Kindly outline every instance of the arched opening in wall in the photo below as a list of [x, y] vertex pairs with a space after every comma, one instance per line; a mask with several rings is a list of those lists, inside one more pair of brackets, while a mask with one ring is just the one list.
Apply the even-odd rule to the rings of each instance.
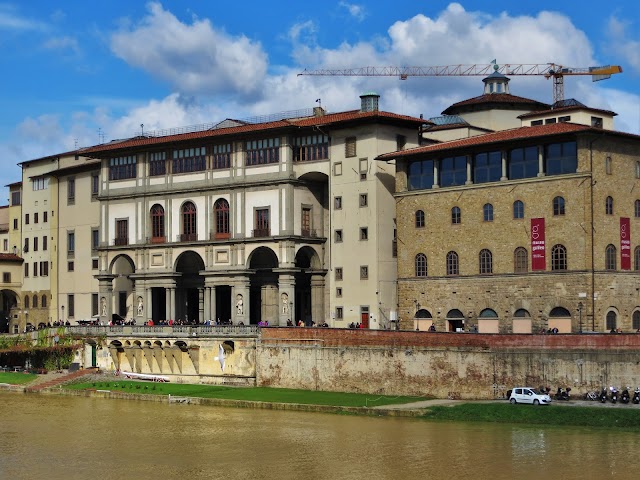
[[205, 269], [204, 261], [196, 252], [190, 251], [185, 251], [177, 259], [175, 271], [181, 275], [177, 278], [176, 285], [176, 304], [175, 308], [176, 316], [176, 320], [181, 320], [187, 323], [200, 323], [202, 319], [203, 310], [201, 306], [203, 301], [204, 277], [200, 276], [200, 271]]
[[532, 333], [532, 321], [530, 313], [525, 309], [517, 309], [513, 315], [512, 332], [515, 334], [528, 334]]
[[[311, 280], [313, 270], [320, 268], [319, 259], [315, 251], [310, 247], [303, 247], [298, 250], [295, 259], [295, 265], [297, 272], [295, 275], [295, 298], [293, 308], [293, 319], [295, 325], [300, 319], [309, 327], [314, 320], [317, 323], [325, 319], [312, 319], [313, 306], [312, 308]], [[317, 301], [324, 301], [323, 297]]]
[[552, 330], [557, 329], [558, 333], [572, 333], [572, 321], [570, 312], [566, 308], [560, 307], [556, 307], [551, 310], [549, 314], [548, 325], [548, 329]]
[[492, 333], [494, 334], [499, 333], [499, 320], [498, 315], [494, 309], [488, 308], [484, 308], [480, 313], [478, 317], [478, 333]]
[[121, 365], [121, 359], [124, 352], [124, 348], [122, 342], [115, 340], [109, 343], [109, 350], [111, 354], [114, 365], [116, 370], [121, 370], [122, 366]]
[[116, 275], [113, 281], [113, 300], [114, 304], [112, 304], [113, 312], [119, 315], [123, 318], [130, 318], [134, 317], [133, 304], [133, 290], [134, 282], [130, 279], [130, 275], [135, 272], [135, 264], [129, 256], [125, 255], [119, 255], [112, 262], [110, 270], [112, 274]]
[[451, 332], [460, 332], [464, 331], [464, 314], [458, 309], [453, 309], [448, 312], [446, 317], [447, 325], [447, 330]]
[[249, 261], [249, 269], [254, 270], [255, 274], [251, 277], [250, 286], [250, 308], [249, 317], [244, 323], [258, 324], [263, 319], [273, 325], [277, 324], [279, 303], [278, 296], [278, 277], [272, 270], [278, 267], [278, 259], [274, 251], [267, 247], [259, 247], [251, 253]]
[[0, 333], [10, 333], [14, 330], [10, 329], [12, 323], [18, 326], [17, 317], [13, 323], [11, 318], [18, 313], [17, 304], [18, 306], [18, 297], [16, 293], [11, 290], [5, 289], [0, 290]]
[[235, 345], [234, 341], [230, 340], [226, 340], [221, 344], [226, 355], [232, 354], [235, 350]]
[[433, 323], [433, 318], [431, 313], [426, 309], [419, 309], [416, 313], [414, 318], [415, 330], [418, 331], [428, 331]]
[[607, 312], [605, 319], [605, 326], [606, 330], [612, 332], [610, 333], [615, 333], [618, 327], [617, 320], [617, 315], [616, 311], [612, 310], [611, 310]]

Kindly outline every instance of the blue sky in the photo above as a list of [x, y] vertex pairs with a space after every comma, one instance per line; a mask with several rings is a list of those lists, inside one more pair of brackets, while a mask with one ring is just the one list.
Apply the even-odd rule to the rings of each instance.
[[[411, 78], [404, 83], [394, 78], [299, 77], [295, 75], [303, 69], [393, 65], [440, 65], [490, 63], [558, 63], [576, 68], [608, 64], [622, 65], [624, 73], [595, 84], [587, 77], [566, 77], [565, 98], [575, 98], [592, 107], [617, 111], [616, 129], [640, 135], [640, 6], [636, 0], [563, 2], [545, 0], [510, 2], [452, 2], [429, 0], [288, 2], [191, 0], [139, 1], [36, 0], [0, 2], [0, 66], [3, 73], [0, 91], [0, 154], [3, 166], [0, 172], [0, 186], [20, 180], [19, 162], [140, 133], [140, 123], [146, 131], [313, 107], [318, 97], [329, 112], [359, 108], [359, 94], [372, 89], [381, 95], [381, 109], [411, 115], [436, 116], [450, 104], [482, 93], [481, 77]], [[552, 103], [552, 83], [540, 77], [513, 77], [510, 93]]]

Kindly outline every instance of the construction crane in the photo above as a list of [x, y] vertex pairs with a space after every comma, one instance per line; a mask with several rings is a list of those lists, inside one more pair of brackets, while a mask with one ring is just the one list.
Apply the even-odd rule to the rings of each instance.
[[591, 75], [594, 82], [610, 78], [611, 75], [621, 73], [623, 67], [615, 65], [600, 66], [583, 68], [567, 67], [555, 63], [539, 64], [496, 64], [495, 60], [489, 64], [454, 65], [421, 67], [417, 66], [410, 66], [398, 67], [394, 66], [380, 67], [371, 66], [349, 69], [333, 69], [305, 70], [297, 75], [320, 76], [371, 76], [375, 77], [394, 76], [404, 81], [411, 76], [421, 77], [434, 76], [486, 76], [494, 72], [510, 76], [543, 76], [547, 79], [553, 78], [553, 97], [554, 103], [564, 100], [564, 76]]

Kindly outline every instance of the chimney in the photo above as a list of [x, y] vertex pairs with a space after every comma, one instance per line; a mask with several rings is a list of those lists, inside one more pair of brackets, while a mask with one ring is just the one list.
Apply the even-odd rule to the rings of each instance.
[[322, 107], [318, 106], [313, 108], [313, 116], [316, 117], [320, 117], [325, 115], [325, 111]]
[[380, 95], [374, 92], [368, 92], [360, 95], [361, 101], [361, 112], [370, 112], [379, 111], [379, 101]]

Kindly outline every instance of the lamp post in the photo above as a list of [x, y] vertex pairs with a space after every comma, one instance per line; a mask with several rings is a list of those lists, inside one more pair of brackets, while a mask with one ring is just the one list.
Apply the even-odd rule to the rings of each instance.
[[65, 319], [64, 312], [65, 308], [64, 304], [62, 307], [61, 305], [62, 318], [63, 319], [61, 319], [64, 324]]
[[580, 302], [578, 303], [579, 321], [579, 333], [582, 334], [582, 310], [583, 306], [582, 302]]

